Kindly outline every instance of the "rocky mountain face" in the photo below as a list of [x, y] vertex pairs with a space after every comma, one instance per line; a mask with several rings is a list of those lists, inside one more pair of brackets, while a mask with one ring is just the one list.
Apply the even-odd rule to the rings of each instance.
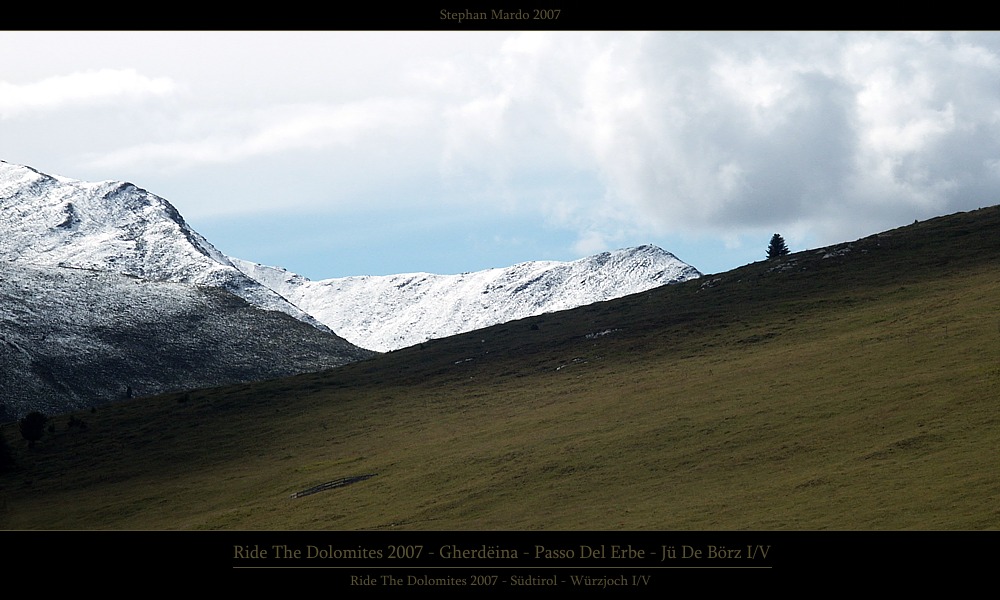
[[534, 261], [503, 268], [453, 275], [418, 273], [383, 276], [350, 277], [313, 281], [282, 269], [231, 259], [244, 273], [278, 293], [353, 343], [376, 351], [388, 351], [447, 336], [548, 312], [563, 310], [610, 299], [701, 276], [698, 271], [660, 248], [650, 245], [607, 252], [570, 262]]
[[129, 184], [79, 182], [44, 175], [27, 168], [0, 162], [0, 417], [12, 418], [33, 410], [56, 411], [91, 406], [124, 397], [266, 379], [338, 366], [374, 355], [347, 342], [270, 290], [236, 270], [222, 254], [187, 226], [175, 209], [163, 200]]
[[190, 227], [168, 201], [126, 182], [81, 182], [0, 161], [0, 396], [0, 405], [13, 417], [35, 408], [54, 410], [87, 406], [123, 397], [276, 377], [333, 367], [387, 351], [528, 316], [585, 305], [700, 276], [694, 268], [654, 245], [601, 253], [572, 262], [538, 261], [454, 276], [418, 273], [373, 277], [364, 276], [312, 281], [287, 271], [226, 256]]
[[50, 412], [87, 407], [126, 397], [268, 379], [343, 365], [372, 355], [334, 336], [279, 312], [262, 310], [221, 288], [142, 279], [110, 272], [60, 267], [40, 267], [7, 262], [0, 266], [0, 397], [9, 418], [35, 409]]
[[189, 227], [177, 210], [167, 201], [129, 183], [110, 181], [92, 183], [43, 174], [33, 169], [0, 161], [0, 259], [42, 266], [71, 267], [113, 272], [153, 281], [167, 281], [223, 288], [261, 308], [281, 311], [314, 325], [318, 323], [274, 292], [237, 270], [225, 255]]

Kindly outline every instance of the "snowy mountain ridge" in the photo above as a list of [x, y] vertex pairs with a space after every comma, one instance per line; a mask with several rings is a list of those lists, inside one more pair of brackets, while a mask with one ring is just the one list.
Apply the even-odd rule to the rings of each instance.
[[180, 213], [167, 201], [130, 183], [111, 181], [93, 183], [44, 174], [32, 168], [0, 161], [0, 260], [50, 267], [71, 267], [124, 274], [150, 281], [177, 282], [224, 289], [262, 309], [283, 312], [326, 332], [333, 332], [365, 350], [387, 351], [512, 320], [606, 300], [697, 277], [700, 273], [668, 252], [650, 245], [602, 253], [570, 262], [530, 261], [507, 267], [454, 275], [414, 273], [385, 276], [360, 276], [314, 281], [277, 267], [270, 267], [227, 256], [187, 225]]
[[373, 353], [359, 349], [341, 338], [276, 311], [264, 311], [220, 288], [172, 282], [147, 280], [108, 271], [31, 265], [4, 261], [0, 283], [0, 421], [21, 416], [32, 410], [55, 412], [82, 408], [128, 397], [276, 378], [311, 371], [319, 371], [370, 357]]
[[82, 408], [129, 397], [262, 380], [327, 369], [374, 356], [373, 352], [352, 345], [266, 287], [238, 271], [226, 257], [192, 229], [168, 202], [130, 184], [111, 181], [92, 183], [45, 175], [30, 168], [0, 162], [0, 339], [0, 420], [17, 418], [32, 410], [55, 412]]
[[388, 351], [443, 337], [544, 313], [567, 309], [610, 299], [701, 276], [697, 270], [656, 246], [648, 245], [602, 253], [570, 262], [532, 261], [506, 267], [453, 275], [414, 273], [383, 276], [359, 276], [313, 281], [285, 270], [234, 259], [229, 259], [246, 274], [272, 289], [356, 345], [378, 351]]
[[44, 174], [32, 168], [0, 161], [0, 259], [41, 266], [58, 266], [114, 272], [153, 281], [176, 282], [223, 288], [261, 308], [280, 311], [323, 329], [322, 325], [270, 289], [245, 275], [208, 241], [188, 226], [178, 211], [169, 202], [130, 183], [107, 181], [93, 183]]

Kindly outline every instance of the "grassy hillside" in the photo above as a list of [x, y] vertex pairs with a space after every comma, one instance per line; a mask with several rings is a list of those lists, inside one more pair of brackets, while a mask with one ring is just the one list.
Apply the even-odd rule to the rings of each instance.
[[[414, 347], [324, 373], [122, 403], [74, 415], [87, 426], [68, 427], [69, 414], [53, 418], [54, 430], [28, 451], [14, 424], [2, 428], [20, 467], [0, 476], [0, 525], [7, 528], [108, 529], [994, 529], [1000, 526], [1000, 270], [1000, 207], [931, 220], [840, 246], [808, 251], [589, 307], [536, 317]], [[326, 482], [363, 475], [368, 479], [296, 498], [290, 496]]]

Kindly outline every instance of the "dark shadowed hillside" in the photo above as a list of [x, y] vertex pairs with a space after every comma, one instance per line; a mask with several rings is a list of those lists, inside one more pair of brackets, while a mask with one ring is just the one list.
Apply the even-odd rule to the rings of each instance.
[[108, 405], [95, 414], [78, 413], [88, 428], [70, 427], [68, 414], [29, 451], [13, 426], [3, 428], [19, 466], [0, 478], [4, 524], [13, 528], [296, 529], [994, 529], [1000, 526], [1000, 471], [995, 450], [1000, 438], [1000, 279], [1000, 207], [934, 219], [834, 247], [811, 250], [595, 305], [534, 317], [419, 345], [321, 373]]
[[180, 283], [154, 282], [108, 272], [6, 263], [0, 281], [0, 392], [8, 417], [22, 416], [31, 410], [57, 413], [126, 398], [194, 388], [260, 380], [333, 367], [374, 355], [351, 345], [330, 332], [321, 330], [279, 312], [262, 310], [221, 289]]

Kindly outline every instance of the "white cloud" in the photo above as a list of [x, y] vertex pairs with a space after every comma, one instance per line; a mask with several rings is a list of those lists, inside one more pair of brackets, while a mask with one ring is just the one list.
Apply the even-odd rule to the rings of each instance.
[[583, 233], [579, 239], [574, 244], [573, 249], [577, 254], [585, 256], [595, 254], [608, 249], [610, 243], [601, 232], [593, 231], [588, 231]]
[[[831, 241], [954, 209], [981, 205], [985, 190], [995, 199], [1000, 189], [993, 166], [1000, 157], [1000, 96], [997, 92], [998, 56], [995, 48], [955, 34], [784, 34], [752, 35], [667, 33], [622, 37], [595, 50], [575, 38], [587, 67], [574, 75], [581, 80], [581, 105], [561, 113], [566, 132], [586, 147], [607, 188], [600, 202], [586, 199], [561, 208], [562, 213], [612, 215], [602, 231], [590, 220], [580, 232], [588, 241], [620, 229], [724, 232], [741, 229], [808, 226], [820, 241]], [[545, 71], [534, 65], [524, 72]]]
[[[578, 240], [578, 250], [679, 231], [738, 245], [745, 230], [781, 231], [820, 243], [837, 241], [928, 216], [996, 202], [1000, 186], [1000, 34], [865, 32], [503, 32], [469, 35], [416, 32], [397, 35], [376, 32], [212, 35], [188, 32], [180, 46], [167, 32], [152, 37], [139, 54], [156, 57], [131, 69], [83, 70], [30, 83], [0, 83], [1, 149], [10, 160], [25, 146], [63, 149], [104, 170], [100, 178], [133, 177], [166, 170], [179, 179], [193, 173], [209, 183], [224, 166], [227, 177], [239, 177], [245, 164], [259, 170], [263, 158], [277, 157], [301, 175], [313, 168], [324, 186], [363, 191], [372, 203], [422, 202], [471, 212], [498, 211], [533, 216]], [[172, 101], [122, 117], [105, 110], [94, 123], [68, 116], [44, 131], [16, 118], [29, 112], [168, 96]], [[298, 194], [302, 202], [326, 202], [330, 194]], [[275, 172], [275, 188], [289, 185]], [[150, 78], [139, 73], [168, 73], [169, 77]], [[166, 51], [183, 46], [183, 57]], [[272, 178], [252, 172], [255, 182]], [[271, 190], [270, 198], [292, 195]]]
[[412, 127], [427, 120], [426, 107], [419, 103], [378, 98], [360, 102], [337, 105], [296, 105], [221, 114], [213, 112], [187, 117], [190, 140], [166, 140], [117, 149], [92, 158], [90, 164], [106, 167], [121, 167], [133, 165], [153, 165], [169, 168], [185, 168], [207, 164], [234, 163], [261, 156], [270, 156], [299, 151], [316, 150], [332, 147], [351, 148], [353, 152], [369, 144], [369, 135], [384, 142], [386, 134], [401, 136]]
[[0, 80], [0, 117], [9, 118], [23, 112], [58, 109], [69, 106], [82, 106], [131, 100], [151, 96], [163, 96], [171, 94], [177, 90], [177, 86], [170, 78], [164, 77], [151, 78], [138, 73], [133, 69], [100, 69], [50, 77], [32, 83], [16, 84]]

